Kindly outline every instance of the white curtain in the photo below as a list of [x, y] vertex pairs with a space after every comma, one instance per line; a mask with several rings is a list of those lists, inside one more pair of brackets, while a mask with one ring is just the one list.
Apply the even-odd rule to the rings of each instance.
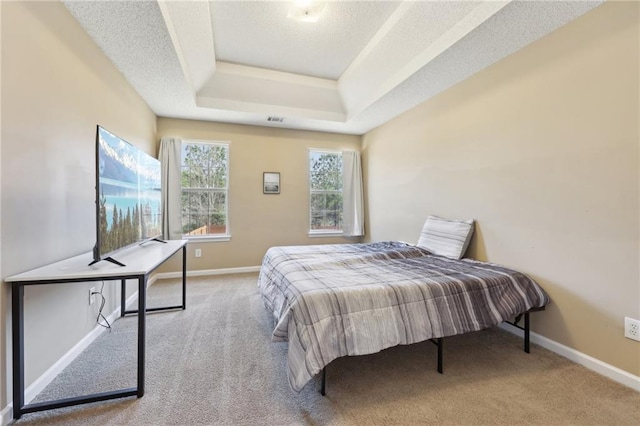
[[351, 151], [345, 151], [342, 153], [343, 165], [343, 234], [346, 236], [363, 236], [364, 232], [363, 189], [361, 161], [359, 152]]
[[181, 147], [182, 143], [180, 139], [172, 138], [162, 138], [160, 142], [159, 159], [161, 163], [162, 181], [162, 203], [163, 237], [166, 239], [182, 239], [181, 212]]

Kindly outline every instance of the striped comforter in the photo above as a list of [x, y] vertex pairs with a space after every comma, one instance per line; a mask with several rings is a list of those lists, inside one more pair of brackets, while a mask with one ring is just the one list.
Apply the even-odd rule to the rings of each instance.
[[549, 301], [547, 294], [531, 279], [523, 274], [498, 265], [466, 259], [455, 260], [431, 254], [423, 248], [399, 242], [382, 243], [273, 247], [268, 250], [263, 260], [258, 284], [264, 303], [273, 316], [275, 327], [272, 337], [273, 341], [288, 341], [288, 374], [291, 387], [297, 391], [334, 359], [344, 356], [370, 354], [389, 347], [475, 331], [497, 325], [535, 307], [545, 306]]

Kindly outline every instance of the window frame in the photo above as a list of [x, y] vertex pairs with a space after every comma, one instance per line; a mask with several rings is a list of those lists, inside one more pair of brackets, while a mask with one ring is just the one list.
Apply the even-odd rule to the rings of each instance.
[[[312, 194], [320, 192], [329, 193], [339, 193], [343, 197], [344, 188], [339, 191], [318, 190], [314, 191], [311, 186], [311, 164], [310, 162], [312, 153], [330, 154], [339, 155], [342, 159], [342, 150], [321, 149], [315, 148], [308, 148], [307, 153], [307, 168], [308, 170], [307, 174], [308, 182], [307, 180], [308, 194], [308, 236], [312, 238], [321, 237], [335, 237], [344, 235], [344, 222], [342, 225], [342, 229], [338, 230], [315, 230], [311, 228], [312, 224], [312, 207], [311, 209]], [[344, 169], [342, 172], [342, 177], [344, 180]], [[344, 198], [341, 199], [344, 203]]]
[[[225, 179], [226, 185], [225, 189], [219, 188], [201, 188], [199, 189], [209, 192], [220, 192], [224, 191], [226, 193], [225, 204], [226, 232], [222, 234], [190, 235], [182, 233], [182, 238], [195, 242], [205, 242], [209, 241], [216, 242], [221, 242], [230, 241], [231, 237], [230, 217], [229, 213], [230, 195], [230, 169], [231, 143], [227, 141], [199, 140], [191, 139], [184, 139], [181, 143], [181, 148], [188, 144], [211, 145], [224, 146], [227, 150], [227, 166]], [[182, 195], [185, 188], [183, 187], [181, 181], [181, 212], [182, 210]], [[181, 157], [181, 171], [183, 166], [182, 161], [182, 154]]]

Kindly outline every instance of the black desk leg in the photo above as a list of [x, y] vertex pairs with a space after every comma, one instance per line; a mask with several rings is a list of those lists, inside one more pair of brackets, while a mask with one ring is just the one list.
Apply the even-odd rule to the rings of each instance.
[[140, 276], [138, 279], [139, 286], [138, 293], [138, 350], [137, 383], [137, 397], [139, 398], [144, 395], [145, 355], [145, 343], [146, 339], [145, 330], [146, 302], [146, 286], [147, 276]]
[[121, 317], [125, 317], [126, 305], [125, 307], [126, 301], [126, 279], [122, 279], [121, 282]]
[[24, 288], [22, 284], [14, 282], [12, 285], [12, 346], [13, 368], [13, 416], [15, 420], [21, 418], [24, 401], [24, 322], [23, 308]]
[[187, 257], [186, 246], [185, 244], [182, 248], [183, 263], [182, 266], [182, 309], [185, 310], [186, 308], [186, 275]]

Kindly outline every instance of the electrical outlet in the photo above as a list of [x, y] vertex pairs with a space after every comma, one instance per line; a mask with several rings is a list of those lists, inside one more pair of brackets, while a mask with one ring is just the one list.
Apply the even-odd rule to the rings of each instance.
[[95, 301], [95, 294], [94, 296], [95, 291], [95, 287], [91, 287], [89, 290], [89, 305], [92, 305]]
[[624, 336], [628, 338], [633, 340], [640, 341], [640, 320], [633, 319], [625, 316], [625, 326], [624, 330], [625, 330]]
[[202, 253], [201, 249], [195, 249], [195, 257], [197, 258], [201, 257]]

